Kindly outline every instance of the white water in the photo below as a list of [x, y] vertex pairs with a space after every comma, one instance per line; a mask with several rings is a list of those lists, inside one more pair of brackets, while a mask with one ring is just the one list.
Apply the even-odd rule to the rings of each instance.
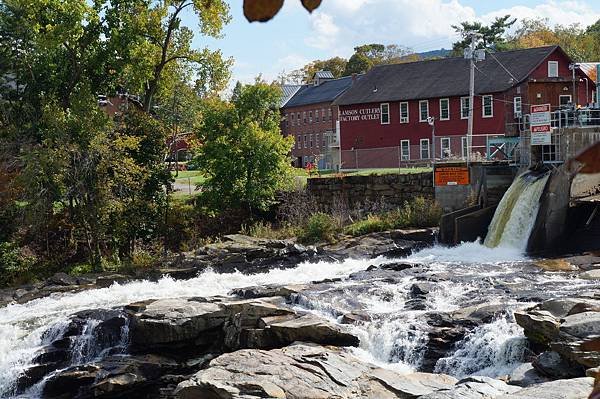
[[540, 205], [540, 198], [542, 194], [550, 175], [548, 174], [536, 179], [527, 172], [516, 178], [502, 199], [498, 207], [491, 223], [489, 227], [489, 231], [485, 241], [485, 245], [491, 248], [500, 247], [516, 249], [522, 251], [526, 250], [529, 238], [537, 217]]
[[[364, 270], [367, 264], [363, 260], [348, 260], [341, 263], [304, 263], [293, 269], [275, 269], [265, 273], [253, 275], [245, 275], [241, 273], [219, 274], [209, 270], [190, 280], [174, 280], [170, 278], [163, 278], [157, 282], [141, 281], [121, 285], [117, 284], [107, 288], [90, 290], [73, 294], [54, 294], [48, 297], [34, 300], [24, 304], [13, 304], [0, 309], [0, 397], [9, 395], [19, 374], [28, 367], [40, 348], [50, 342], [42, 342], [42, 336], [45, 331], [52, 327], [65, 322], [69, 316], [83, 310], [103, 308], [107, 309], [126, 305], [133, 302], [150, 299], [203, 296], [227, 295], [231, 289], [257, 285], [304, 283], [331, 278], [345, 277], [354, 272]], [[378, 264], [383, 260], [372, 260], [368, 264]]]

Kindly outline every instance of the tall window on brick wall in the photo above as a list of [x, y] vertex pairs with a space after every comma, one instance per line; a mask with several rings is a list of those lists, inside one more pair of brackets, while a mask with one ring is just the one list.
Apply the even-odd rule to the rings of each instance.
[[400, 123], [409, 123], [409, 103], [407, 102], [401, 102], [400, 105]]
[[306, 124], [307, 122], [307, 120], [306, 111], [303, 111], [302, 115], [303, 124]]
[[513, 104], [514, 112], [514, 116], [515, 118], [519, 118], [522, 117], [522, 97], [518, 96], [520, 97], [514, 97]]
[[406, 161], [410, 160], [410, 141], [408, 140], [401, 140], [401, 160]]
[[332, 119], [332, 112], [331, 107], [328, 111], [328, 120], [331, 121]]
[[486, 95], [482, 96], [482, 116], [485, 118], [489, 118], [493, 117], [493, 96], [491, 95]]
[[420, 118], [420, 122], [426, 122], [429, 117], [429, 104], [428, 100], [420, 100], [419, 103]]
[[322, 122], [325, 122], [326, 120], [326, 113], [325, 108], [322, 108], [321, 111]]
[[380, 104], [380, 123], [383, 124], [388, 124], [390, 123], [389, 104], [390, 103], [384, 103]]
[[441, 152], [441, 158], [447, 158], [451, 156], [450, 139], [449, 137], [444, 137], [440, 139], [440, 144], [441, 144], [440, 148]]
[[309, 148], [307, 147], [308, 141], [307, 134], [306, 136], [305, 134], [303, 138], [304, 144], [304, 148]]
[[312, 123], [313, 121], [313, 112], [311, 111], [309, 111], [309, 123]]
[[294, 126], [295, 126], [295, 115], [293, 112], [291, 115], [291, 125]]
[[430, 159], [429, 139], [421, 139], [420, 142], [420, 155], [421, 159]]
[[559, 65], [557, 61], [548, 61], [548, 77], [559, 77]]
[[316, 123], [320, 122], [319, 119], [319, 110], [317, 110], [319, 109], [315, 110], [315, 121]]
[[315, 145], [317, 148], [320, 147], [319, 134], [317, 134], [319, 133], [315, 134]]
[[310, 146], [310, 148], [313, 148], [313, 136], [311, 133], [310, 138], [310, 142], [309, 140]]
[[302, 137], [303, 136], [300, 135], [296, 136], [296, 141], [297, 149], [301, 149], [302, 147]]
[[469, 117], [470, 102], [470, 98], [468, 97], [461, 97], [461, 119], [468, 119]]
[[440, 120], [449, 120], [450, 116], [449, 99], [440, 99]]

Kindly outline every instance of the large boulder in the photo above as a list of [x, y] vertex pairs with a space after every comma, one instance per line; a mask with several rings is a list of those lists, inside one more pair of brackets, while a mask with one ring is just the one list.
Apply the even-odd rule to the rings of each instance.
[[522, 387], [526, 387], [537, 384], [550, 381], [548, 380], [550, 379], [542, 375], [529, 363], [523, 363], [511, 372], [509, 377], [508, 384]]
[[180, 399], [205, 398], [217, 399], [266, 397], [273, 398], [358, 398], [375, 397], [384, 399], [389, 398], [414, 398], [438, 389], [449, 388], [457, 381], [450, 376], [419, 374], [405, 376], [361, 362], [343, 349], [329, 348], [301, 343], [297, 343], [282, 349], [268, 351], [260, 350], [242, 350], [221, 356], [210, 362], [209, 367], [195, 374], [192, 378], [179, 384], [176, 393]]
[[450, 388], [436, 391], [419, 397], [419, 399], [485, 399], [494, 398], [506, 394], [512, 394], [521, 388], [506, 384], [502, 381], [493, 379], [488, 377], [470, 377], [459, 381], [455, 386]]
[[535, 358], [532, 363], [533, 367], [540, 373], [545, 376], [555, 379], [565, 379], [583, 376], [585, 371], [580, 365], [574, 364], [561, 356], [558, 353], [550, 351], [546, 351]]
[[548, 311], [542, 310], [530, 310], [528, 311], [516, 311], [514, 315], [516, 323], [523, 328], [526, 337], [536, 344], [547, 345], [558, 337], [560, 322], [553, 314]]
[[562, 380], [558, 380], [530, 386], [510, 394], [500, 396], [496, 399], [583, 399], [587, 398], [592, 391], [594, 379], [587, 377], [581, 378]]

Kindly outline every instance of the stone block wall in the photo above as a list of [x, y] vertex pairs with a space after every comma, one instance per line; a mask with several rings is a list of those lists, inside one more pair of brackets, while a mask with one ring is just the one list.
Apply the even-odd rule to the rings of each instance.
[[397, 174], [317, 178], [308, 179], [307, 188], [308, 192], [320, 207], [326, 208], [334, 202], [342, 200], [352, 208], [359, 208], [365, 204], [381, 203], [390, 208], [402, 206], [405, 201], [421, 196], [432, 200], [434, 199], [433, 176], [432, 172], [409, 174]]

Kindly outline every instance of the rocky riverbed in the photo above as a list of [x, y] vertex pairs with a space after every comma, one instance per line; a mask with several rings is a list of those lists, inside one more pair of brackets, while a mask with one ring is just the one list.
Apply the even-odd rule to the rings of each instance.
[[156, 275], [139, 281], [133, 276], [90, 276], [77, 279], [59, 275], [44, 284], [3, 292], [5, 305], [0, 312], [0, 397], [107, 398], [582, 398], [590, 394], [600, 361], [600, 298], [596, 270], [600, 270], [600, 258], [590, 255], [550, 261], [529, 260], [513, 249], [488, 249], [474, 243], [452, 248], [434, 246], [432, 230], [387, 232], [344, 241], [336, 245], [310, 248], [283, 241], [258, 240], [232, 235], [224, 241], [169, 260]]

